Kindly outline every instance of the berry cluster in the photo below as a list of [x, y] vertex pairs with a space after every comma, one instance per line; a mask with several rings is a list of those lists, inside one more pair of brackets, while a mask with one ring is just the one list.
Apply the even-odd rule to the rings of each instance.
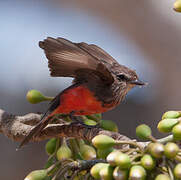
[[[179, 142], [181, 139], [181, 111], [169, 111], [163, 114], [162, 118], [157, 127], [160, 132], [165, 133], [170, 133], [169, 135], [161, 139], [157, 139], [152, 136], [152, 132], [150, 127], [144, 124], [140, 125], [136, 128], [136, 134], [139, 139], [148, 141], [146, 142], [139, 142], [132, 140], [123, 141], [114, 139], [112, 137], [102, 134], [96, 135], [91, 142], [79, 139], [55, 138], [50, 139], [46, 144], [46, 151], [49, 157], [44, 169], [32, 171], [24, 180], [47, 180], [72, 179], [76, 180], [81, 179], [91, 179], [113, 180], [111, 179], [120, 180], [144, 180], [148, 179], [163, 180], [168, 180], [181, 179], [181, 150], [179, 146]], [[89, 116], [81, 116], [85, 124], [90, 126], [99, 123], [102, 129], [109, 131], [117, 132], [118, 128], [116, 124], [109, 120], [102, 120], [101, 113]], [[28, 93], [27, 98], [29, 102], [35, 103], [48, 99], [34, 89]]]

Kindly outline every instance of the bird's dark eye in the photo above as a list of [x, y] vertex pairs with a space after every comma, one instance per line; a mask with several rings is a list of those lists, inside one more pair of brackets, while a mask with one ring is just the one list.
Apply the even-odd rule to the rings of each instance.
[[118, 77], [118, 79], [123, 81], [128, 79], [124, 74], [120, 74], [116, 77]]

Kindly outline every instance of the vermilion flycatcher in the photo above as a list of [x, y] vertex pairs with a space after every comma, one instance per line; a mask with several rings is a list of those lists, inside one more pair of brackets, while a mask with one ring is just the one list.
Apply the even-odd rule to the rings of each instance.
[[52, 101], [48, 110], [43, 116], [41, 120], [22, 142], [21, 141], [20, 147], [25, 144], [28, 143], [31, 138], [36, 135], [51, 122], [52, 118], [55, 114], [87, 115], [105, 112], [112, 109], [118, 105], [124, 98], [128, 91], [136, 85], [144, 85], [145, 83], [141, 82], [138, 78], [136, 72], [122, 65], [118, 64], [118, 62], [102, 49], [94, 44], [78, 43], [74, 43], [70, 41], [63, 38], [59, 38], [55, 39], [50, 37], [42, 41], [39, 42], [39, 46], [43, 49], [48, 59], [48, 64], [52, 77], [74, 77], [73, 83], [74, 84], [67, 88], [57, 95]]

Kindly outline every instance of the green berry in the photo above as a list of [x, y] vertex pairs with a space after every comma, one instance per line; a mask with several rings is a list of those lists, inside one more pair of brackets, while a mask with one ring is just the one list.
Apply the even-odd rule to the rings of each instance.
[[144, 124], [137, 126], [136, 130], [136, 134], [138, 138], [145, 140], [148, 140], [150, 137], [152, 133], [150, 127]]
[[172, 142], [168, 142], [165, 146], [164, 149], [164, 153], [166, 157], [170, 159], [175, 158], [175, 157], [177, 154], [179, 150], [178, 144], [177, 146], [176, 144]]
[[118, 127], [115, 122], [114, 122], [110, 120], [101, 120], [100, 123], [100, 127], [105, 130], [116, 132], [118, 132]]
[[177, 118], [181, 116], [180, 112], [176, 111], [168, 111], [164, 113], [162, 117], [162, 119], [172, 119]]
[[146, 172], [144, 168], [142, 166], [138, 165], [135, 165], [131, 167], [129, 174], [129, 180], [145, 180], [146, 178]]
[[47, 171], [45, 170], [36, 170], [34, 171], [33, 171], [29, 174], [28, 174], [24, 180], [45, 180], [45, 178], [49, 177], [47, 175]]
[[106, 159], [109, 164], [113, 166], [116, 166], [117, 165], [116, 162], [117, 157], [122, 154], [120, 151], [116, 150], [112, 152], [107, 156], [107, 158]]
[[141, 165], [147, 170], [151, 170], [155, 168], [156, 162], [154, 158], [150, 155], [148, 154], [147, 154], [143, 155], [143, 157], [141, 159]]
[[149, 151], [153, 157], [157, 158], [161, 158], [163, 156], [164, 152], [164, 145], [160, 143], [153, 143], [150, 147]]
[[156, 161], [155, 160], [151, 155], [147, 154], [145, 154], [141, 159], [141, 164], [146, 170], [150, 170], [154, 169], [156, 165]]
[[147, 149], [147, 152], [150, 152], [150, 150], [152, 146], [152, 145], [155, 143], [151, 142], [147, 145], [146, 151]]
[[98, 163], [96, 164], [91, 168], [90, 173], [91, 174], [93, 178], [98, 179], [100, 179], [100, 174], [99, 173], [102, 168], [105, 167], [109, 166], [109, 164], [105, 163]]
[[166, 119], [162, 120], [159, 122], [157, 127], [160, 132], [167, 133], [172, 131], [172, 128], [180, 121], [177, 119]]
[[181, 12], [181, 0], [176, 0], [174, 4], [174, 8], [173, 9], [177, 12]]
[[131, 162], [130, 158], [127, 154], [123, 153], [119, 153], [121, 154], [118, 154], [117, 158], [115, 160], [115, 164], [121, 168], [122, 169], [127, 169], [131, 166]]
[[115, 180], [127, 180], [128, 178], [128, 170], [124, 170], [122, 169], [118, 166], [114, 169], [113, 174], [113, 176]]
[[56, 145], [57, 139], [55, 138], [50, 139], [46, 144], [46, 148], [45, 146], [47, 154], [50, 155], [54, 153], [56, 149]]
[[57, 151], [57, 159], [60, 160], [64, 159], [68, 159], [72, 157], [72, 153], [70, 149], [67, 145], [66, 143], [63, 143], [59, 149]]
[[173, 171], [174, 172], [174, 176], [178, 179], [181, 179], [181, 163], [178, 163], [175, 167]]
[[100, 171], [99, 173], [101, 178], [101, 180], [113, 180], [113, 172], [114, 168], [112, 166], [108, 165], [108, 166], [103, 167]]
[[80, 147], [80, 153], [83, 159], [86, 160], [91, 160], [96, 158], [96, 153], [95, 149], [91, 146], [84, 144], [83, 143]]
[[89, 126], [95, 126], [97, 123], [93, 120], [89, 119], [85, 119], [84, 121], [84, 125], [85, 124]]
[[30, 92], [29, 90], [26, 96], [26, 97], [28, 101], [29, 102], [33, 104], [39, 103], [43, 101], [49, 101], [53, 99], [54, 98], [44, 96], [40, 91], [34, 90], [30, 90]]
[[178, 124], [173, 127], [172, 132], [174, 140], [181, 140], [181, 123]]
[[97, 148], [100, 149], [104, 149], [108, 148], [113, 147], [116, 143], [114, 139], [106, 135], [99, 135], [95, 136], [92, 140], [92, 144]]
[[156, 176], [155, 180], [171, 180], [168, 175], [164, 174], [160, 174]]

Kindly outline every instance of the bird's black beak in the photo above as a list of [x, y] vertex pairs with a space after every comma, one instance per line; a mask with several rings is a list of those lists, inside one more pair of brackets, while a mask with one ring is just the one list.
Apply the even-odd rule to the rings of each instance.
[[130, 84], [142, 86], [148, 84], [141, 81], [138, 79], [135, 80], [133, 80], [129, 81]]

